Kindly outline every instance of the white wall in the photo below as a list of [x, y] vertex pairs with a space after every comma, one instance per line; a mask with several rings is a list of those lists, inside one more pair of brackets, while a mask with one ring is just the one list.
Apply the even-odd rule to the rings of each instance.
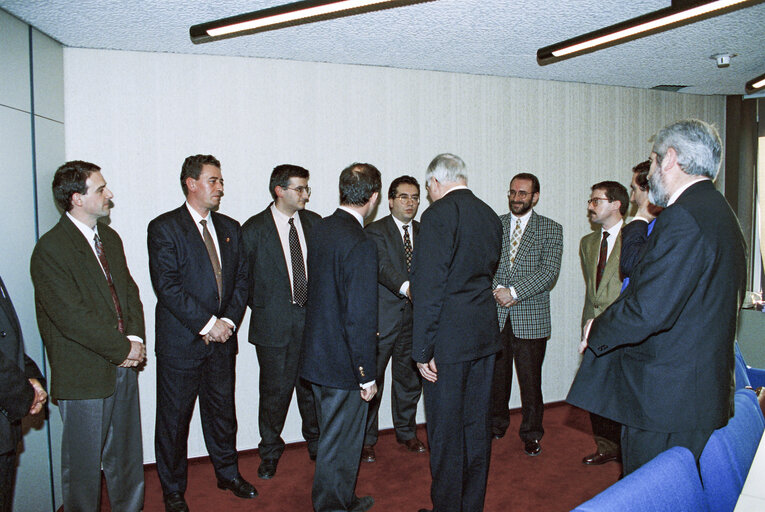
[[[648, 138], [663, 125], [678, 119], [693, 116], [724, 126], [724, 99], [634, 89], [396, 69], [256, 59], [74, 49], [64, 49], [66, 157], [89, 160], [99, 164], [116, 198], [111, 222], [123, 238], [131, 271], [139, 286], [145, 310], [150, 354], [154, 347], [154, 295], [150, 284], [145, 230], [150, 219], [183, 203], [178, 177], [183, 159], [190, 154], [211, 153], [221, 160], [227, 191], [220, 210], [242, 222], [268, 205], [267, 181], [273, 166], [292, 162], [310, 169], [313, 194], [309, 208], [328, 216], [337, 205], [337, 178], [341, 169], [353, 161], [370, 161], [382, 171], [385, 190], [392, 179], [407, 172], [422, 180], [427, 164], [436, 154], [447, 151], [460, 155], [470, 167], [470, 187], [499, 213], [507, 212], [506, 192], [510, 177], [521, 170], [535, 173], [541, 180], [541, 199], [536, 211], [563, 223], [564, 249], [561, 277], [552, 293], [553, 335], [549, 342], [543, 376], [545, 401], [563, 400], [580, 361], [576, 350], [584, 288], [578, 260], [578, 240], [590, 230], [585, 213], [590, 184], [609, 178], [629, 184], [632, 166], [649, 156]], [[254, 449], [258, 444], [257, 417], [258, 366], [254, 348], [246, 342], [248, 315], [241, 330], [237, 381], [238, 449]], [[154, 462], [155, 364], [153, 357], [140, 378], [145, 461]], [[189, 456], [205, 455], [199, 422], [193, 419]], [[300, 440], [299, 416], [293, 403], [284, 437], [288, 441]], [[391, 427], [388, 386], [380, 426]], [[516, 386], [510, 406], [520, 405]], [[384, 202], [377, 217], [388, 213]]]

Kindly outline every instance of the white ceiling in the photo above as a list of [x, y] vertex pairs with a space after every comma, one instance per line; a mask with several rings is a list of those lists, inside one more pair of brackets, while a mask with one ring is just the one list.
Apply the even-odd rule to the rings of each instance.
[[[583, 56], [542, 67], [536, 63], [536, 49], [671, 5], [669, 0], [594, 1], [589, 0], [442, 0], [197, 45], [191, 44], [187, 30], [191, 25], [286, 3], [292, 0], [0, 0], [0, 7], [69, 47], [256, 57], [368, 65], [647, 88], [662, 85], [687, 85], [688, 93], [736, 95], [744, 93], [744, 83], [765, 72], [765, 3]], [[737, 53], [729, 68], [718, 69], [710, 56], [719, 53]]]

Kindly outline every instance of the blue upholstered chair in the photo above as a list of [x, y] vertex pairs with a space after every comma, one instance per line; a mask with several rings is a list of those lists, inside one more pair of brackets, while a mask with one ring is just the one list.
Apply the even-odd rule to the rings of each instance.
[[710, 438], [702, 453], [699, 464], [704, 493], [710, 512], [729, 512], [733, 511], [742, 489], [765, 427], [765, 422], [753, 391], [746, 389], [739, 389], [735, 396], [735, 413], [726, 426], [715, 431]]
[[579, 506], [572, 512], [704, 512], [709, 510], [701, 485], [696, 464], [692, 453], [684, 447], [674, 447], [660, 454], [652, 460], [585, 503]]
[[735, 348], [735, 367], [736, 389], [740, 389], [746, 386], [750, 386], [754, 388], [765, 386], [765, 369], [753, 368], [747, 365], [741, 352], [737, 342], [734, 344]]

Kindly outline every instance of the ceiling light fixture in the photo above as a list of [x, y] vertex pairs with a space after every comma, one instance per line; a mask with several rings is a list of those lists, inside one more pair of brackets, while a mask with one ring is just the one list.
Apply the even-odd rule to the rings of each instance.
[[765, 89], [765, 74], [763, 74], [746, 83], [745, 89], [747, 94], [751, 94], [756, 92], [762, 89]]
[[765, 0], [672, 0], [670, 7], [663, 9], [579, 36], [537, 50], [537, 61], [539, 65], [545, 65], [612, 46], [715, 16], [761, 3]]
[[190, 37], [192, 42], [196, 44], [245, 35], [297, 25], [408, 5], [433, 1], [433, 0], [305, 0], [195, 25], [190, 28]]

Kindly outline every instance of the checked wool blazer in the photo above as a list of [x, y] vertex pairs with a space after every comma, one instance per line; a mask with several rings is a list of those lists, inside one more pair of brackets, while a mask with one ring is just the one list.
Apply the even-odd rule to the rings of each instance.
[[500, 332], [504, 328], [506, 321], [510, 318], [515, 336], [522, 339], [548, 338], [551, 333], [550, 292], [559, 275], [563, 247], [562, 226], [549, 218], [539, 215], [532, 210], [531, 216], [525, 229], [513, 264], [510, 263], [510, 251], [512, 231], [512, 217], [510, 213], [500, 216], [503, 228], [502, 252], [498, 268], [494, 276], [493, 287], [501, 286], [508, 287], [513, 286], [518, 296], [518, 303], [508, 308], [497, 305]]

